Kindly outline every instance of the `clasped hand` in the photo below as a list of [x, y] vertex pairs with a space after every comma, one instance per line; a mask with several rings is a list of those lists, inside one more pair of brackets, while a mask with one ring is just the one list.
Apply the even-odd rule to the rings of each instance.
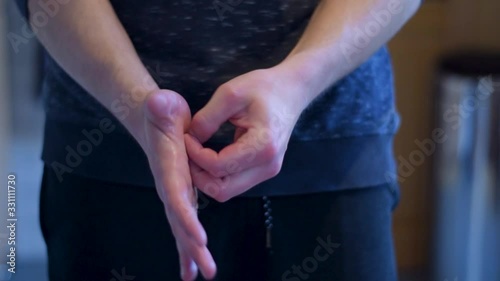
[[[187, 103], [181, 95], [169, 90], [160, 90], [150, 94], [145, 103], [144, 109], [145, 123], [145, 143], [143, 147], [148, 158], [158, 194], [164, 205], [166, 214], [176, 241], [181, 267], [181, 279], [186, 280], [195, 280], [199, 268], [205, 278], [210, 279], [214, 277], [216, 272], [216, 265], [207, 247], [207, 235], [198, 219], [194, 202], [193, 186], [218, 201], [222, 202], [241, 194], [259, 183], [277, 175], [280, 170], [291, 133], [300, 114], [306, 105], [301, 95], [304, 91], [296, 81], [277, 69], [269, 68], [250, 72], [235, 78], [219, 87], [207, 104], [192, 117]], [[233, 142], [219, 152], [203, 147], [203, 143], [209, 139], [225, 121], [231, 122], [236, 128]]]

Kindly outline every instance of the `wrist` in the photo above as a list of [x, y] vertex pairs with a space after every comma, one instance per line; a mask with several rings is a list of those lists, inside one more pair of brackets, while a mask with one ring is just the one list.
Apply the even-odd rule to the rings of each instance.
[[313, 100], [337, 80], [336, 70], [321, 51], [304, 51], [302, 52], [292, 52], [279, 64], [276, 67], [288, 73], [288, 75], [293, 82], [299, 86], [308, 103], [309, 103]]
[[146, 102], [151, 95], [159, 90], [158, 86], [156, 84], [139, 87], [136, 87], [127, 93], [122, 95], [111, 104], [112, 112], [124, 126], [143, 149], [145, 148], [146, 138], [145, 128], [146, 112]]

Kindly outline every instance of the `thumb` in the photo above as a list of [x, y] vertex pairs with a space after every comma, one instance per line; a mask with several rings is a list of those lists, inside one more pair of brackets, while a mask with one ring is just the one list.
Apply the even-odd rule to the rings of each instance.
[[146, 102], [146, 117], [164, 133], [172, 133], [179, 129], [182, 131], [186, 130], [189, 125], [190, 117], [189, 107], [184, 99], [178, 94], [172, 91], [166, 90], [160, 90], [150, 95]]
[[236, 115], [245, 105], [243, 99], [239, 98], [240, 94], [237, 94], [234, 90], [229, 88], [226, 86], [221, 86], [214, 94], [207, 104], [194, 115], [190, 127], [189, 133], [196, 138], [202, 143], [208, 140], [219, 128], [225, 122]]

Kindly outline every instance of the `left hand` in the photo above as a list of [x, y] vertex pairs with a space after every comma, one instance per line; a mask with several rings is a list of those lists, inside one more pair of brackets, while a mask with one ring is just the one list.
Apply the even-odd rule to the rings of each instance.
[[179, 256], [181, 276], [182, 280], [195, 280], [199, 269], [206, 279], [214, 278], [216, 271], [215, 262], [207, 247], [207, 235], [197, 215], [193, 193], [193, 188], [184, 141], [184, 134], [189, 127], [191, 116], [188, 104], [180, 94], [169, 90], [155, 90], [148, 95], [143, 106], [143, 134], [138, 140], [146, 155], [154, 178], [157, 192], [164, 206], [165, 211], [172, 233], [175, 238]]
[[[185, 142], [190, 161], [190, 169], [193, 182], [196, 187], [217, 201], [223, 202], [246, 191], [257, 184], [273, 177], [279, 173], [292, 131], [301, 113], [307, 105], [305, 94], [305, 87], [289, 73], [278, 67], [256, 70], [235, 78], [220, 86], [206, 105], [194, 115], [190, 127], [189, 134], [185, 134]], [[236, 128], [234, 139], [233, 143], [225, 147], [218, 153], [211, 149], [202, 146], [219, 128], [225, 121], [230, 121]]]

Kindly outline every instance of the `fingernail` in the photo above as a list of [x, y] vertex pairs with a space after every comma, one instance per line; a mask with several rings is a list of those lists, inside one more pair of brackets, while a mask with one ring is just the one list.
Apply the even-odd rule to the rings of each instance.
[[197, 272], [196, 271], [198, 270], [196, 263], [195, 265], [195, 262], [191, 262], [190, 266], [190, 270], [193, 274]]

